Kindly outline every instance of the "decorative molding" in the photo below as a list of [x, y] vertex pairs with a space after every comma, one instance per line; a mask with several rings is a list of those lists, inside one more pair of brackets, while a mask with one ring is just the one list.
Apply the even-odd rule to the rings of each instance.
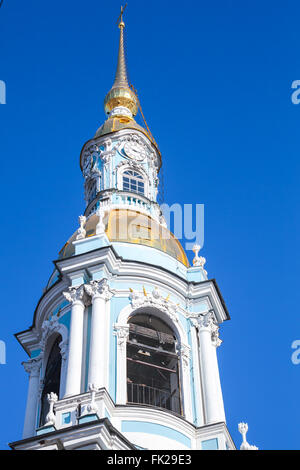
[[215, 347], [219, 347], [222, 343], [222, 341], [219, 337], [219, 326], [217, 324], [213, 323], [212, 327], [211, 338], [212, 342]]
[[90, 402], [87, 406], [87, 412], [90, 414], [96, 414], [98, 411], [98, 407], [95, 400], [95, 396], [97, 391], [98, 391], [98, 387], [94, 384], [89, 384], [88, 389], [91, 395]]
[[208, 328], [212, 329], [214, 322], [214, 314], [212, 310], [211, 310], [206, 313], [200, 314], [197, 318], [199, 328]]
[[108, 299], [109, 301], [113, 294], [110, 289], [108, 284], [108, 280], [105, 278], [101, 280], [96, 280], [90, 281], [90, 283], [84, 285], [84, 289], [88, 296], [90, 296], [92, 299], [97, 298], [101, 298], [107, 301]]
[[47, 413], [44, 426], [48, 426], [52, 425], [55, 426], [56, 420], [56, 416], [54, 413], [54, 405], [57, 401], [58, 399], [57, 395], [53, 392], [49, 393], [51, 394], [47, 394], [47, 398], [50, 408], [49, 407], [49, 412]]
[[206, 263], [206, 258], [205, 258], [201, 256], [199, 258], [198, 254], [202, 246], [195, 244], [192, 251], [195, 253], [195, 258], [194, 256], [193, 263], [194, 267], [201, 267], [206, 275], [208, 271], [204, 270], [204, 266]]
[[80, 217], [79, 215], [79, 220], [80, 226], [77, 232], [76, 240], [84, 239], [86, 235], [86, 229], [85, 231], [84, 226], [86, 222], [86, 217], [82, 215]]
[[68, 350], [69, 342], [68, 340], [64, 340], [59, 343], [60, 352], [61, 352], [62, 361], [65, 362], [67, 360], [68, 354]]
[[151, 293], [147, 293], [145, 289], [141, 292], [131, 290], [130, 297], [132, 307], [135, 309], [142, 307], [154, 307], [164, 312], [170, 317], [173, 322], [178, 323], [178, 317], [176, 313], [177, 309], [178, 309], [178, 305], [173, 302], [169, 300], [169, 294], [165, 299], [161, 294], [158, 288], [156, 286]]
[[116, 335], [117, 339], [117, 346], [122, 350], [124, 350], [126, 346], [126, 344], [129, 334], [129, 325], [122, 325], [114, 324], [114, 335]]
[[67, 299], [66, 300], [72, 304], [74, 304], [78, 302], [83, 303], [84, 303], [85, 299], [85, 291], [83, 283], [81, 286], [75, 287], [71, 286], [68, 291], [63, 292], [63, 296]]
[[133, 117], [132, 113], [127, 107], [123, 106], [117, 106], [110, 112], [109, 116], [110, 118], [116, 116], [127, 116], [131, 118]]
[[191, 349], [189, 345], [182, 344], [178, 344], [177, 348], [177, 354], [179, 354], [184, 371], [185, 370], [189, 367], [191, 355]]
[[243, 422], [242, 422], [238, 424], [238, 429], [241, 434], [242, 434], [243, 440], [243, 441], [240, 447], [240, 450], [258, 450], [258, 447], [251, 445], [247, 442], [246, 435], [248, 431], [248, 424]]
[[39, 377], [40, 375], [40, 370], [41, 368], [43, 355], [41, 353], [40, 356], [37, 358], [30, 359], [29, 361], [23, 362], [22, 363], [23, 366], [25, 370], [29, 375], [30, 373], [30, 377]]
[[214, 312], [215, 311], [211, 310], [207, 312], [200, 314], [189, 314], [187, 315], [192, 325], [196, 328], [200, 330], [208, 329], [210, 331], [212, 343], [215, 347], [219, 347], [222, 343], [222, 341], [219, 337], [219, 326], [215, 318]]

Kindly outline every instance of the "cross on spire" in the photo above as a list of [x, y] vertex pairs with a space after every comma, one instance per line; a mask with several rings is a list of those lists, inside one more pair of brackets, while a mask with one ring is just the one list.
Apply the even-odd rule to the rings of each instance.
[[121, 7], [121, 11], [117, 21], [117, 23], [119, 27], [120, 28], [125, 27], [125, 23], [123, 21], [123, 15], [125, 10], [127, 6], [127, 2], [124, 7], [122, 5]]

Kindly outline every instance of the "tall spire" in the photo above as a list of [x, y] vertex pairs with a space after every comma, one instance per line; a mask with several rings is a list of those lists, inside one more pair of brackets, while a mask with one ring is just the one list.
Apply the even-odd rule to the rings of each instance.
[[118, 61], [116, 74], [114, 83], [112, 88], [117, 87], [129, 87], [129, 83], [128, 83], [126, 63], [124, 47], [124, 32], [125, 24], [123, 21], [123, 16], [122, 16], [127, 4], [126, 4], [124, 8], [121, 7], [121, 13], [119, 18], [120, 20], [118, 27], [120, 28], [120, 35], [119, 46]]
[[120, 35], [119, 44], [118, 60], [116, 74], [112, 88], [106, 96], [104, 102], [105, 111], [109, 116], [114, 110], [114, 113], [123, 114], [127, 115], [127, 111], [133, 116], [137, 115], [138, 105], [138, 100], [135, 94], [130, 87], [128, 81], [124, 47], [124, 32], [125, 24], [123, 21], [123, 14], [127, 4], [123, 7], [121, 7], [121, 13], [118, 20], [119, 22]]

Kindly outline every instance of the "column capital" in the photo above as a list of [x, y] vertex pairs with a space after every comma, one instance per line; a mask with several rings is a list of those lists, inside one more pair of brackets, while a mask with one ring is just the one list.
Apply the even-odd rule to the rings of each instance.
[[118, 346], [122, 348], [125, 347], [127, 339], [129, 336], [129, 325], [122, 325], [114, 324], [114, 333], [117, 337], [117, 342]]
[[75, 304], [77, 303], [85, 305], [84, 304], [84, 296], [85, 292], [84, 287], [85, 286], [81, 285], [77, 287], [73, 287], [73, 286], [68, 288], [68, 291], [63, 292], [63, 296], [65, 297], [67, 301], [74, 305]]
[[201, 314], [197, 317], [198, 326], [200, 330], [203, 329], [208, 329], [212, 330], [213, 326], [215, 323], [213, 312], [214, 311], [208, 311], [207, 313]]
[[35, 358], [30, 360], [26, 362], [22, 362], [22, 364], [25, 370], [29, 375], [30, 373], [30, 377], [39, 377], [42, 363], [42, 356], [37, 357], [39, 358]]
[[214, 316], [214, 312], [211, 310], [204, 314], [201, 314], [195, 318], [191, 319], [192, 322], [194, 326], [198, 325], [199, 331], [199, 332], [204, 331], [209, 331], [211, 338], [212, 343], [215, 347], [219, 347], [220, 346], [222, 342], [219, 338], [219, 327], [216, 321]]
[[89, 284], [85, 284], [84, 287], [86, 294], [92, 298], [93, 301], [96, 298], [100, 298], [106, 300], [110, 300], [110, 299], [113, 295], [113, 294], [110, 289], [108, 284], [108, 280], [105, 278], [101, 280], [91, 280]]

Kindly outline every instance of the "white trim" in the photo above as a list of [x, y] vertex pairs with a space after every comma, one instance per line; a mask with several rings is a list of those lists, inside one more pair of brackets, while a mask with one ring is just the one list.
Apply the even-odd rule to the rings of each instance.
[[[126, 191], [131, 193], [129, 194], [134, 194], [146, 197], [146, 198], [151, 199], [150, 197], [149, 190], [149, 177], [148, 175], [142, 166], [142, 164], [134, 163], [126, 161], [121, 163], [116, 167], [117, 179], [117, 188], [121, 191]], [[140, 173], [143, 179], [144, 185], [144, 194], [137, 192], [133, 192], [126, 189], [123, 189], [123, 175], [125, 171], [135, 171], [136, 173]]]
[[[61, 352], [61, 357], [62, 359], [61, 366], [60, 383], [59, 398], [62, 398], [64, 396], [65, 388], [65, 382], [67, 366], [67, 354], [69, 333], [67, 328], [64, 324], [59, 323], [57, 317], [52, 317], [53, 319], [44, 322], [43, 325], [46, 325], [42, 339], [40, 345], [43, 357], [42, 368], [42, 380], [44, 380], [47, 364], [52, 347], [57, 337], [60, 335], [62, 339], [59, 345]], [[62, 352], [62, 345], [64, 349]], [[42, 394], [42, 389], [40, 391]]]

